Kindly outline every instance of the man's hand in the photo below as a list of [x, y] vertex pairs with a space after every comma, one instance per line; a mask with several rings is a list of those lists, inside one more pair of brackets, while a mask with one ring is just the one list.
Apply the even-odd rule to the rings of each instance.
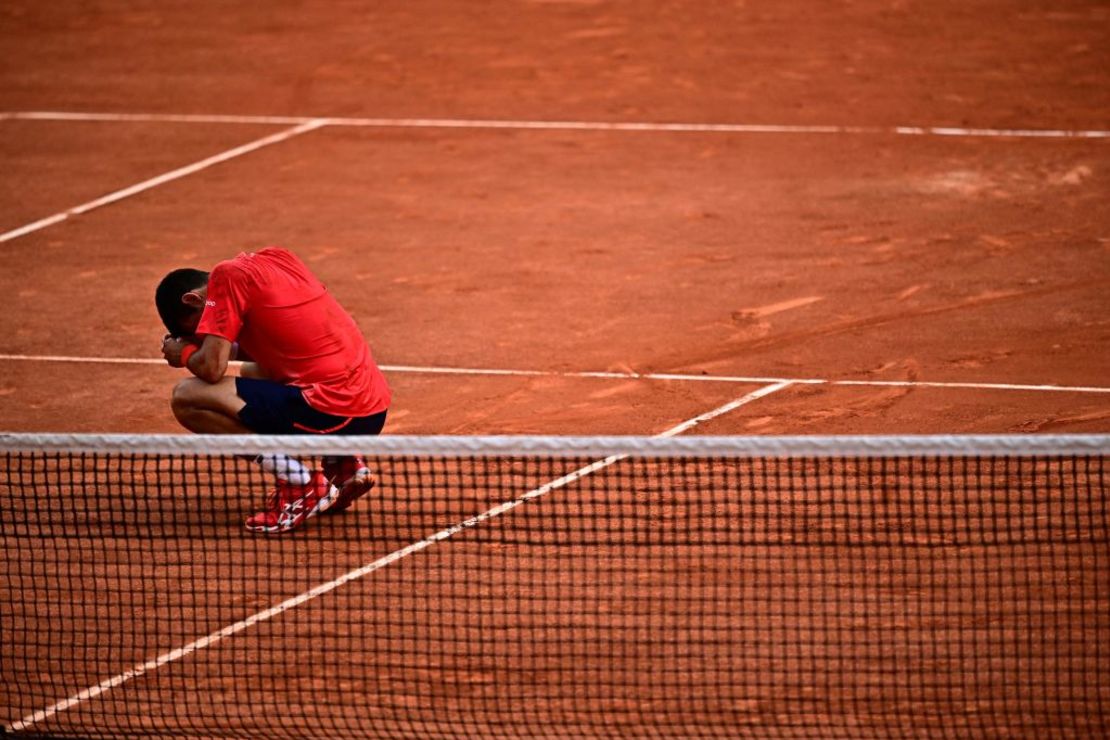
[[167, 334], [162, 341], [162, 353], [165, 360], [171, 367], [180, 368], [185, 366], [181, 359], [182, 350], [189, 345], [200, 346], [195, 337], [177, 337]]
[[[163, 357], [171, 367], [179, 368], [186, 367], [196, 377], [209, 383], [217, 383], [225, 376], [233, 349], [233, 342], [218, 336], [209, 334], [203, 336], [203, 340], [195, 335], [180, 337], [166, 335], [162, 342]], [[192, 356], [197, 358], [191, 366], [186, 366], [182, 359], [182, 354], [191, 345], [198, 349]]]

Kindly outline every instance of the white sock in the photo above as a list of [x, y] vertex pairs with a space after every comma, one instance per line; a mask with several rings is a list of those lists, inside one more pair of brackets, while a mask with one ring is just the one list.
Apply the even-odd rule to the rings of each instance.
[[258, 456], [255, 461], [259, 463], [265, 472], [274, 474], [280, 480], [295, 485], [307, 485], [311, 479], [311, 471], [297, 460], [288, 456], [280, 454], [267, 454]]

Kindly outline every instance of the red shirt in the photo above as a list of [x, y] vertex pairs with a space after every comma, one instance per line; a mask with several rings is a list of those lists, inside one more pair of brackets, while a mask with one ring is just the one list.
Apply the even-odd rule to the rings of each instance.
[[212, 334], [240, 344], [241, 348], [277, 382], [301, 388], [306, 402], [318, 411], [344, 417], [372, 415], [387, 409], [391, 399], [390, 389], [357, 325], [299, 258], [284, 248], [269, 247], [254, 253], [241, 253], [233, 259], [218, 263], [210, 273], [206, 304], [196, 333]]

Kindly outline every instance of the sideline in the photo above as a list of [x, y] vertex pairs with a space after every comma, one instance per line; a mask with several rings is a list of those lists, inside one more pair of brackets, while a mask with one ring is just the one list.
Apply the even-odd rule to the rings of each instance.
[[174, 180], [179, 179], [217, 164], [283, 141], [323, 126], [325, 122], [321, 119], [312, 119], [278, 133], [267, 136], [188, 165], [165, 173], [128, 187], [4, 233], [0, 235], [0, 244], [42, 229], [70, 218], [116, 202]]

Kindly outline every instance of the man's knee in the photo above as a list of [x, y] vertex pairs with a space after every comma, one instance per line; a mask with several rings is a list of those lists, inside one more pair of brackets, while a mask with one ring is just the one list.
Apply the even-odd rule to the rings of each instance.
[[175, 416], [179, 419], [186, 415], [197, 407], [198, 395], [197, 383], [204, 383], [196, 378], [187, 378], [180, 381], [174, 388], [171, 398], [171, 408]]
[[211, 384], [197, 378], [185, 378], [176, 385], [171, 396], [171, 408], [178, 422], [191, 431], [202, 433], [245, 433], [245, 429], [238, 417], [238, 413], [246, 403], [237, 395], [234, 379], [226, 378], [215, 384]]
[[175, 386], [170, 402], [174, 408], [211, 410], [233, 415], [244, 405], [244, 401], [238, 396], [234, 378], [225, 378], [217, 383], [209, 383], [193, 376], [182, 380]]

